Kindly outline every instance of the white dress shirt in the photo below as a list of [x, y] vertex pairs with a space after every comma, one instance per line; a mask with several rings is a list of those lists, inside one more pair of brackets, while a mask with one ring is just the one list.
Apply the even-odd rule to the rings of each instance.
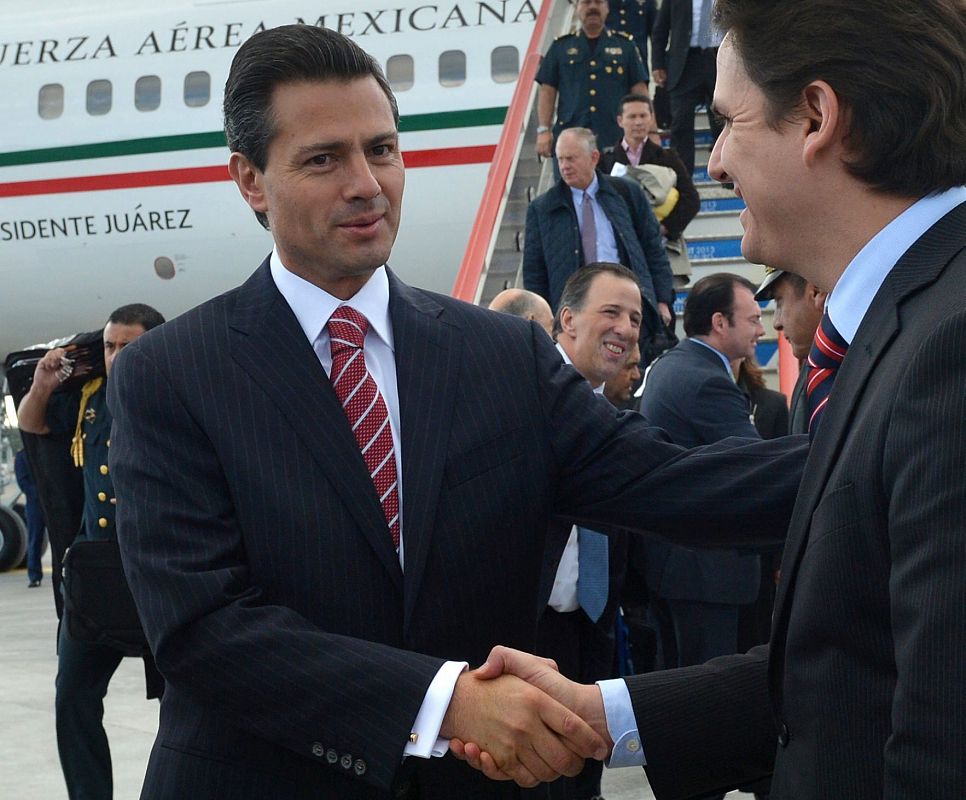
[[[363, 287], [348, 301], [343, 301], [291, 272], [283, 264], [276, 248], [270, 259], [271, 275], [276, 286], [292, 310], [326, 373], [330, 374], [332, 363], [329, 334], [326, 325], [337, 308], [346, 303], [366, 317], [369, 327], [363, 346], [366, 365], [386, 403], [393, 440], [400, 505], [400, 543], [398, 553], [400, 564], [404, 568], [405, 521], [403, 515], [403, 493], [400, 432], [401, 428], [393, 335], [389, 310], [389, 282], [385, 266], [378, 268]], [[466, 662], [445, 662], [430, 685], [413, 725], [411, 737], [404, 750], [404, 755], [426, 758], [444, 755], [448, 749], [448, 741], [438, 737], [442, 721], [451, 699], [457, 678], [468, 666]]]
[[[959, 186], [941, 193], [932, 194], [922, 198], [880, 230], [850, 262], [827, 301], [827, 309], [835, 327], [847, 342], [851, 343], [861, 323], [883, 282], [904, 253], [933, 225], [955, 207], [966, 201], [966, 186]], [[603, 695], [608, 729], [616, 744], [608, 766], [640, 766], [646, 763], [636, 727], [629, 693], [622, 679], [598, 682]], [[618, 736], [635, 743], [635, 748], [619, 748]]]
[[[693, 48], [700, 46], [699, 37], [702, 16], [703, 4], [703, 0], [692, 0], [692, 28], [689, 46]], [[711, 31], [712, 47], [718, 47], [723, 39], [723, 35], [709, 19], [712, 30]], [[713, 2], [709, 5], [713, 5]]]
[[[573, 526], [557, 568], [551, 594], [548, 600], [548, 606], [557, 612], [564, 613], [576, 611], [579, 607], [577, 587], [579, 572], [579, 547], [577, 526]], [[558, 342], [556, 346], [565, 363], [573, 365], [571, 360]], [[602, 394], [605, 386], [601, 385], [593, 389], [596, 394]]]

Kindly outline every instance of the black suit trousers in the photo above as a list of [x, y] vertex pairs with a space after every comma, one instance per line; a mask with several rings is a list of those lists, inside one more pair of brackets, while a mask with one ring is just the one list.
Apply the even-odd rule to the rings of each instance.
[[716, 76], [716, 49], [705, 49], [691, 48], [688, 53], [685, 68], [678, 83], [670, 92], [672, 120], [671, 129], [671, 147], [676, 149], [689, 173], [693, 175], [695, 163], [694, 126], [695, 109], [702, 104], [707, 104], [709, 108], [708, 115], [709, 123], [714, 139], [721, 133], [721, 127], [716, 122], [710, 110]]

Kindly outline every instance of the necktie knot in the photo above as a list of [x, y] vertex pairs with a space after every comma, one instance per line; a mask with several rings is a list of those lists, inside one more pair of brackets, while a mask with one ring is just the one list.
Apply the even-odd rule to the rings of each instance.
[[365, 316], [350, 306], [344, 305], [336, 309], [327, 324], [331, 342], [331, 350], [334, 357], [346, 348], [361, 349], [370, 324]]

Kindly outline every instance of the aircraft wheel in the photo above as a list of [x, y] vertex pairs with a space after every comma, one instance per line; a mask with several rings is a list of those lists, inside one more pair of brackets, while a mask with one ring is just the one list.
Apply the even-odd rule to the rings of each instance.
[[0, 572], [6, 571], [20, 564], [25, 557], [27, 540], [26, 526], [16, 512], [4, 506], [0, 506]]

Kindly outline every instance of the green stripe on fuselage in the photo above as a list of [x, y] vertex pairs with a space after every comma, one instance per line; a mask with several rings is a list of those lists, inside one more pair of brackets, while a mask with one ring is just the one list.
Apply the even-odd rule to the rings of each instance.
[[[135, 139], [98, 143], [0, 153], [0, 167], [100, 158], [223, 147], [227, 146], [223, 131]], [[503, 124], [507, 110], [506, 106], [488, 108], [401, 116], [399, 127], [401, 133]]]

